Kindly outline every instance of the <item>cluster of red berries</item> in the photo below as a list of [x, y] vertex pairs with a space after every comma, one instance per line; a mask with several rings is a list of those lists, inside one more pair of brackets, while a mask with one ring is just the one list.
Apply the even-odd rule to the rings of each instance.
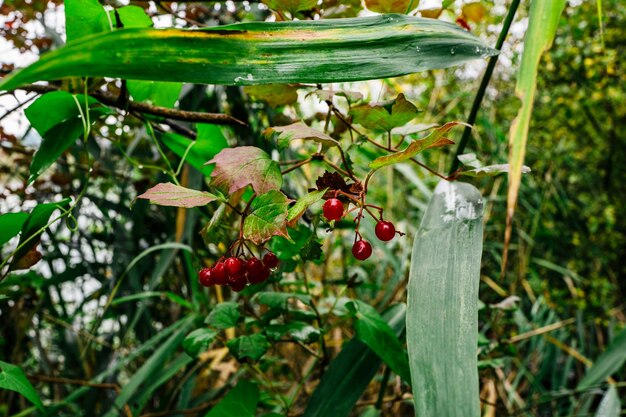
[[275, 254], [270, 251], [264, 255], [262, 260], [253, 256], [247, 259], [241, 259], [237, 257], [230, 257], [224, 260], [220, 260], [210, 268], [203, 268], [198, 274], [200, 284], [206, 287], [217, 285], [227, 285], [234, 291], [238, 292], [244, 289], [248, 283], [253, 284], [261, 283], [267, 280], [271, 273], [271, 269], [277, 267], [279, 262]]
[[[338, 198], [329, 198], [323, 205], [323, 213], [325, 218], [330, 221], [340, 220], [344, 215], [344, 205]], [[355, 258], [359, 260], [364, 260], [370, 257], [372, 253], [372, 247], [370, 243], [363, 239], [357, 231], [358, 240], [356, 240], [352, 248], [352, 252]], [[375, 227], [375, 235], [382, 241], [388, 241], [392, 240], [396, 233], [395, 227], [391, 222], [379, 219]]]

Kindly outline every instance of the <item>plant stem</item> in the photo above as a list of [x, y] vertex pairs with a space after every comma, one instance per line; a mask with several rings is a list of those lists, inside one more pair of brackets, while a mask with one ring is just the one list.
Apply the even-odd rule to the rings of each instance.
[[[498, 59], [498, 55], [491, 57], [488, 64], [476, 95], [467, 121], [468, 125], [474, 124], [489, 82]], [[500, 50], [509, 31], [512, 22], [521, 0], [513, 0], [509, 8], [508, 13], [504, 21], [502, 30], [496, 43], [495, 49]], [[452, 161], [449, 173], [451, 176], [459, 167], [459, 163], [458, 156], [462, 154], [469, 140], [472, 126], [466, 126]]]

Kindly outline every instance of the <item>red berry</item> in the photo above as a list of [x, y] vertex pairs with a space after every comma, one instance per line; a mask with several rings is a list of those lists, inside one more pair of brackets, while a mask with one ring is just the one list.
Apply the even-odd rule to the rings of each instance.
[[262, 261], [254, 257], [250, 258], [246, 261], [246, 269], [249, 276], [250, 277], [254, 275], [259, 275], [262, 271], [264, 268], [263, 262]]
[[212, 274], [214, 278], [215, 283], [219, 285], [226, 285], [228, 282], [228, 274], [226, 270], [225, 266], [223, 262], [218, 262], [213, 266], [212, 270]]
[[239, 271], [238, 273], [234, 274], [228, 276], [228, 285], [230, 286], [234, 285], [238, 286], [239, 285], [243, 285], [247, 284], [248, 280], [247, 279], [247, 275], [245, 271]]
[[340, 220], [343, 216], [344, 209], [343, 204], [339, 199], [335, 198], [331, 198], [326, 201], [323, 206], [323, 213], [326, 219], [330, 221], [335, 220]]
[[269, 252], [264, 255], [263, 260], [263, 264], [268, 268], [274, 268], [278, 266], [279, 261], [276, 255], [272, 252]]
[[203, 268], [199, 273], [199, 281], [202, 286], [208, 287], [216, 284], [215, 279], [211, 270], [211, 269], [207, 268]]
[[231, 282], [228, 284], [231, 289], [236, 292], [239, 292], [245, 288], [247, 284], [246, 280], [244, 279], [243, 281]]
[[263, 267], [258, 273], [253, 275], [251, 274], [248, 275], [248, 281], [252, 284], [256, 284], [261, 283], [267, 280], [269, 277], [271, 273], [270, 269], [264, 266]]
[[243, 264], [243, 263], [240, 259], [232, 257], [230, 257], [224, 261], [224, 264], [227, 272], [229, 276], [232, 276], [237, 274], [241, 271]]
[[369, 242], [364, 240], [360, 240], [355, 242], [352, 248], [352, 252], [355, 258], [359, 260], [364, 260], [370, 257], [372, 253], [372, 248]]
[[394, 225], [390, 222], [381, 220], [376, 224], [375, 229], [375, 233], [378, 238], [382, 241], [388, 241], [392, 240], [395, 235], [395, 229]]

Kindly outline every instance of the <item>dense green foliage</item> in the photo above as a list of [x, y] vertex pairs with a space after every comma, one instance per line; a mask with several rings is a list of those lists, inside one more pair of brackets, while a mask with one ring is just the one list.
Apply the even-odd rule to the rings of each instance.
[[[571, 2], [564, 8], [553, 45], [540, 62], [525, 162], [533, 171], [522, 178], [507, 265], [501, 265], [506, 218], [507, 176], [481, 174], [478, 166], [507, 163], [509, 128], [521, 105], [514, 92], [522, 41], [530, 7], [522, 1], [482, 103], [466, 153], [465, 167], [449, 179], [471, 182], [483, 195], [485, 216], [479, 298], [463, 305], [474, 289], [473, 273], [459, 281], [462, 293], [445, 292], [463, 261], [478, 268], [480, 244], [459, 246], [443, 232], [429, 239], [425, 223], [418, 238], [418, 226], [440, 179], [448, 170], [485, 66], [482, 61], [395, 78], [355, 83], [318, 84], [312, 79], [295, 79], [303, 84], [226, 86], [157, 81], [159, 71], [175, 72], [175, 66], [148, 68], [153, 81], [70, 78], [16, 90], [13, 102], [2, 92], [8, 110], [0, 123], [0, 416], [52, 415], [57, 416], [414, 416], [411, 383], [429, 385], [421, 371], [451, 372], [447, 363], [411, 363], [412, 379], [406, 364], [422, 352], [446, 361], [450, 334], [435, 335], [431, 345], [419, 346], [419, 333], [405, 327], [405, 313], [426, 332], [464, 320], [462, 341], [478, 341], [478, 357], [473, 346], [461, 346], [459, 363], [472, 365], [470, 381], [478, 383], [482, 416], [618, 416], [624, 392], [626, 349], [624, 304], [626, 270], [625, 173], [626, 81], [626, 10], [618, 0]], [[3, 35], [20, 54], [43, 54], [64, 44], [50, 16], [66, 15], [69, 42], [87, 42], [89, 34], [144, 27], [158, 21], [162, 26], [192, 28], [271, 20], [351, 18], [363, 11], [419, 14], [415, 1], [291, 1], [121, 4], [86, 1], [8, 1], [2, 3]], [[225, 286], [201, 287], [197, 273], [231, 251], [248, 257], [273, 251], [281, 262], [268, 280], [236, 292]], [[511, 1], [446, 1], [440, 18], [470, 27], [472, 42], [494, 46]], [[322, 200], [336, 196], [358, 208], [332, 224], [323, 220]], [[370, 210], [378, 210], [406, 236], [395, 235], [390, 242], [377, 241]], [[468, 404], [479, 401], [467, 381], [450, 380], [448, 389]], [[373, 255], [361, 262], [350, 251], [361, 238], [372, 243]], [[424, 302], [406, 307], [410, 262], [412, 279], [425, 279], [412, 289]], [[1, 73], [11, 73], [13, 65], [3, 64]], [[417, 236], [419, 254], [410, 254]], [[441, 273], [441, 289], [433, 284]], [[420, 14], [437, 18], [432, 10]]]

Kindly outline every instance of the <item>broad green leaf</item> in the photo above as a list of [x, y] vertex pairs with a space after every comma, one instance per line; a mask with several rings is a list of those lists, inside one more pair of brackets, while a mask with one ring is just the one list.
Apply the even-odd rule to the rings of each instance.
[[44, 407], [38, 394], [21, 369], [14, 365], [0, 361], [0, 389], [5, 389], [14, 391], [25, 397], [29, 401], [35, 405], [39, 410], [44, 411]]
[[355, 326], [357, 337], [371, 349], [399, 376], [408, 383], [411, 379], [407, 354], [398, 338], [389, 325], [376, 310], [376, 309], [366, 303], [356, 300], [346, 304], [349, 311], [355, 316], [356, 320]]
[[375, 159], [369, 166], [373, 169], [378, 169], [382, 167], [398, 163], [404, 162], [417, 155], [425, 150], [430, 148], [446, 146], [455, 143], [443, 136], [453, 128], [458, 125], [465, 125], [464, 123], [456, 122], [449, 122], [437, 128], [427, 136], [425, 138], [413, 141], [409, 145], [405, 150], [389, 155], [383, 156]]
[[223, 302], [216, 305], [214, 309], [210, 312], [205, 321], [206, 324], [208, 324], [217, 329], [226, 329], [236, 326], [240, 316], [239, 308], [237, 302]]
[[304, 343], [311, 343], [318, 340], [320, 338], [321, 334], [320, 330], [307, 323], [299, 321], [291, 321], [286, 324], [272, 324], [264, 328], [264, 331], [268, 338], [274, 340], [279, 340], [286, 335], [292, 339]]
[[[345, 345], [337, 356], [330, 364], [309, 400], [303, 417], [347, 417], [380, 367], [382, 359], [355, 336]], [[383, 312], [382, 316], [395, 333], [399, 337], [405, 330], [405, 320], [406, 306], [402, 304], [396, 304]]]
[[298, 99], [298, 85], [280, 84], [268, 84], [264, 85], [245, 86], [243, 90], [246, 94], [255, 99], [267, 102], [272, 107], [276, 107], [295, 103]]
[[200, 328], [193, 331], [185, 337], [182, 343], [183, 348], [188, 355], [195, 357], [200, 353], [208, 348], [208, 347], [214, 340], [218, 333], [217, 331], [211, 329], [205, 328]]
[[[116, 10], [125, 29], [132, 28], [144, 28], [153, 26], [153, 23], [150, 17], [146, 14], [144, 9], [138, 6], [131, 5], [121, 7]], [[113, 16], [113, 22], [115, 19]]]
[[274, 10], [281, 11], [286, 11], [294, 15], [297, 11], [309, 10], [313, 8], [317, 5], [317, 0], [262, 0], [268, 7]]
[[260, 393], [256, 384], [244, 380], [240, 380], [235, 388], [229, 391], [223, 399], [204, 416], [207, 417], [255, 417], [256, 413], [257, 405], [260, 399]]
[[430, 19], [394, 14], [343, 19], [309, 20], [281, 22], [252, 22], [198, 29], [127, 29], [89, 36], [44, 55], [40, 60], [28, 67], [3, 78], [0, 82], [0, 91], [11, 90], [28, 83], [72, 77], [116, 77], [129, 79], [234, 85], [251, 85], [275, 83], [326, 83], [387, 78], [428, 70], [452, 67], [472, 60], [494, 55], [497, 51], [486, 46], [482, 40], [453, 24]]
[[210, 175], [213, 169], [213, 165], [204, 165], [210, 160], [218, 154], [222, 150], [228, 147], [228, 142], [224, 134], [223, 127], [211, 124], [196, 124], [197, 136], [195, 141], [178, 134], [172, 133], [166, 133], [161, 136], [161, 139], [166, 146], [181, 158], [185, 157], [185, 161], [201, 172], [206, 176]]
[[167, 183], [160, 183], [149, 189], [144, 193], [136, 197], [138, 198], [150, 200], [150, 203], [165, 206], [171, 206], [189, 208], [203, 206], [211, 202], [219, 199], [219, 197], [210, 193], [202, 191], [189, 189], [169, 182]]
[[0, 247], [6, 243], [20, 232], [23, 224], [29, 216], [28, 213], [22, 212], [16, 212], [12, 213], [7, 213], [0, 216]]
[[256, 244], [261, 244], [269, 239], [273, 236], [280, 236], [290, 239], [286, 229], [287, 225], [288, 205], [290, 200], [281, 192], [272, 190], [255, 198], [250, 205], [250, 211], [244, 221], [243, 228], [243, 237], [250, 240]]
[[524, 47], [515, 90], [517, 96], [521, 101], [521, 107], [510, 128], [509, 135], [509, 156], [508, 160], [510, 167], [508, 178], [507, 213], [504, 248], [505, 254], [503, 262], [506, 263], [506, 253], [510, 241], [512, 226], [512, 222], [520, 186], [529, 128], [535, 96], [538, 71], [542, 54], [551, 47], [561, 14], [565, 6], [565, 0], [533, 0], [531, 3], [528, 27], [524, 40]]
[[477, 189], [469, 184], [443, 180], [436, 188], [417, 232], [412, 252], [408, 288], [407, 341], [416, 416], [480, 417], [479, 384], [477, 367], [478, 303], [483, 230], [483, 201]]
[[249, 358], [254, 361], [258, 361], [263, 356], [270, 346], [265, 335], [258, 334], [240, 336], [227, 342], [227, 347], [232, 355], [239, 360], [246, 358]]
[[279, 166], [275, 161], [271, 160], [268, 154], [260, 148], [249, 146], [241, 146], [241, 147], [222, 149], [214, 158], [207, 162], [207, 164], [215, 164], [215, 168], [211, 174], [211, 185], [222, 190], [230, 195], [236, 191], [250, 184], [257, 194], [264, 194], [274, 190], [279, 190], [283, 181]]
[[614, 385], [610, 385], [603, 398], [596, 412], [595, 417], [619, 417], [621, 414], [621, 402], [617, 390]]
[[110, 20], [103, 6], [96, 0], [65, 0], [66, 39], [68, 43], [87, 36], [104, 31], [107, 32], [111, 30], [115, 27], [115, 20]]
[[282, 150], [288, 147], [290, 142], [296, 140], [311, 140], [326, 146], [338, 146], [339, 144], [335, 139], [317, 130], [312, 128], [301, 122], [297, 122], [290, 125], [277, 127], [271, 127], [265, 130], [264, 134], [268, 136], [275, 132], [279, 133], [277, 140], [278, 148]]
[[270, 241], [270, 247], [280, 260], [288, 260], [301, 254], [303, 249], [307, 244], [308, 240], [316, 238], [313, 233], [306, 225], [301, 224], [297, 229], [290, 229], [289, 234], [291, 239], [289, 240], [281, 236], [275, 236]]
[[38, 204], [31, 212], [22, 225], [18, 247], [23, 246], [17, 250], [13, 258], [13, 262], [18, 261], [39, 243], [39, 236], [43, 231], [54, 211], [61, 209], [67, 209], [72, 199], [68, 198], [55, 203]]
[[599, 384], [616, 372], [622, 367], [626, 360], [626, 329], [624, 329], [612, 340], [606, 349], [597, 359], [580, 382], [578, 383], [577, 390], [583, 390], [588, 389]]
[[311, 305], [311, 299], [310, 295], [306, 294], [289, 293], [281, 292], [271, 292], [260, 292], [255, 295], [255, 301], [259, 303], [267, 306], [274, 309], [287, 310], [287, 304], [289, 299], [296, 299], [307, 305]]
[[389, 132], [393, 129], [404, 125], [417, 116], [418, 110], [413, 104], [406, 100], [403, 94], [399, 94], [396, 99], [389, 103], [381, 104], [365, 104], [353, 107], [350, 112], [353, 117], [353, 122], [373, 131], [378, 132]]
[[148, 102], [156, 106], [173, 108], [178, 99], [182, 88], [182, 83], [178, 82], [162, 82], [154, 81], [132, 80], [128, 80], [127, 87], [133, 99], [137, 101]]
[[288, 215], [287, 219], [289, 227], [294, 227], [298, 221], [309, 207], [313, 204], [321, 200], [328, 189], [325, 189], [311, 192], [299, 198], [296, 202], [288, 211]]
[[407, 13], [417, 7], [419, 0], [365, 0], [365, 4], [368, 10], [379, 13]]

